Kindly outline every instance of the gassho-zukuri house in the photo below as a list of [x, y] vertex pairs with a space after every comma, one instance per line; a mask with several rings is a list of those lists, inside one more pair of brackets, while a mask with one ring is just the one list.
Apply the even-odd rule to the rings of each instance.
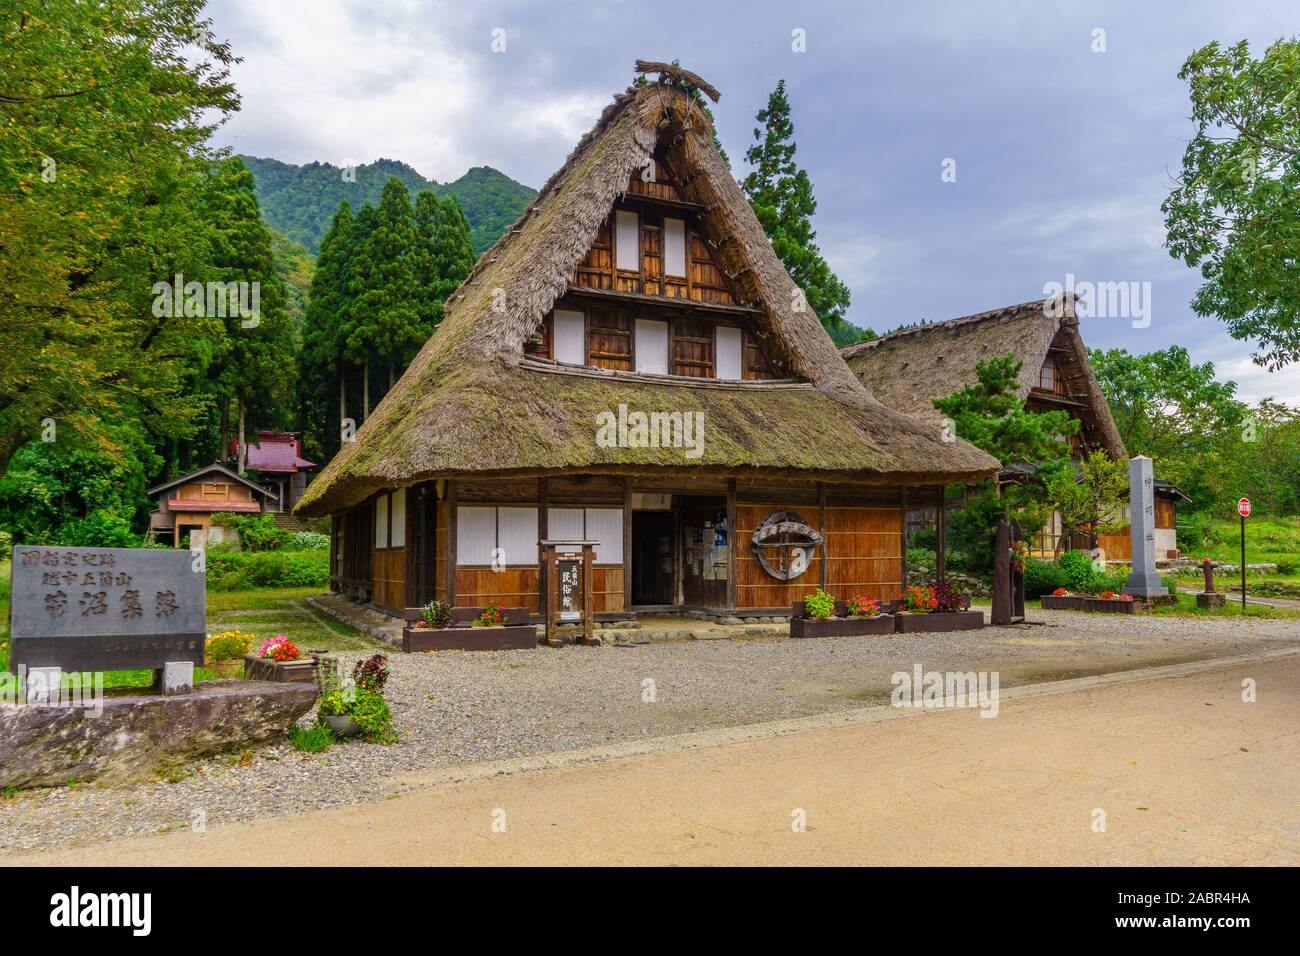
[[[1068, 440], [1074, 460], [1099, 450], [1119, 461], [1127, 455], [1108, 403], [1091, 367], [1081, 334], [1073, 294], [1032, 301], [938, 322], [908, 327], [876, 339], [843, 348], [840, 353], [864, 386], [885, 405], [940, 427], [945, 419], [932, 402], [978, 382], [977, 363], [1013, 353], [1022, 363], [1017, 392], [1030, 412], [1065, 411], [1080, 427]], [[1059, 512], [1041, 529], [1029, 532], [1030, 555], [1049, 557], [1063, 550], [1100, 548], [1108, 561], [1131, 561], [1130, 528], [1124, 527], [1111, 534], [1064, 536]], [[1155, 547], [1158, 560], [1176, 557], [1175, 506], [1188, 496], [1167, 480], [1155, 479]], [[918, 503], [908, 511], [908, 531], [937, 522], [935, 505]], [[1033, 464], [1013, 464], [1000, 474], [1003, 482], [1029, 480], [1034, 472]], [[1120, 520], [1129, 521], [1129, 508], [1125, 504]], [[949, 500], [949, 511], [960, 504]]]
[[897, 598], [905, 577], [904, 511], [914, 502], [937, 502], [943, 486], [975, 482], [998, 474], [997, 459], [877, 400], [849, 368], [775, 255], [745, 197], [714, 146], [711, 121], [683, 81], [718, 98], [706, 82], [676, 67], [638, 64], [662, 77], [618, 95], [531, 205], [448, 300], [442, 324], [360, 430], [305, 491], [298, 513], [332, 518], [332, 586], [395, 612], [436, 599], [461, 607], [500, 605], [542, 611], [539, 539], [595, 540], [594, 611], [605, 620], [652, 608], [783, 613], [819, 585], [837, 597]]

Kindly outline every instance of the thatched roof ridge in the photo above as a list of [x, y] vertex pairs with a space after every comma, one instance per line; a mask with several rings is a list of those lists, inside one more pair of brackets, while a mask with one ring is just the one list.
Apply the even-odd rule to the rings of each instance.
[[378, 489], [456, 474], [538, 473], [574, 469], [643, 469], [668, 463], [660, 450], [596, 447], [593, 415], [622, 403], [646, 411], [704, 409], [699, 391], [675, 382], [550, 374], [525, 357], [524, 345], [559, 297], [634, 172], [644, 167], [662, 138], [674, 164], [692, 170], [687, 198], [704, 206], [700, 224], [740, 298], [761, 309], [754, 324], [788, 360], [792, 370], [813, 388], [790, 393], [743, 382], [707, 392], [707, 451], [688, 465], [734, 470], [812, 470], [856, 479], [925, 474], [931, 483], [973, 480], [996, 471], [996, 461], [964, 442], [943, 442], [938, 431], [883, 406], [854, 377], [775, 255], [744, 195], [713, 145], [711, 124], [696, 100], [677, 86], [650, 83], [618, 95], [513, 227], [481, 258], [467, 280], [447, 301], [441, 326], [355, 436], [309, 487], [298, 508], [305, 514], [321, 514], [354, 505]]
[[1014, 353], [1023, 362], [1017, 394], [1024, 399], [1037, 382], [1039, 371], [1053, 343], [1065, 346], [1083, 373], [1083, 386], [1106, 448], [1113, 457], [1122, 458], [1126, 452], [1107, 403], [1089, 363], [1086, 350], [1079, 333], [1073, 298], [1069, 294], [1060, 299], [1039, 299], [943, 321], [901, 329], [880, 338], [845, 347], [840, 352], [855, 375], [879, 400], [922, 421], [941, 425], [944, 416], [932, 404], [933, 399], [945, 397], [976, 381], [977, 362]]

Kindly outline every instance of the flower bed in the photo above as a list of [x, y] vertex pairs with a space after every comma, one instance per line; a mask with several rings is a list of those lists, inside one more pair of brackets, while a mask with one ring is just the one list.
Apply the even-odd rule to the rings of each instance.
[[985, 626], [984, 612], [980, 610], [965, 610], [963, 611], [936, 611], [925, 613], [903, 612], [894, 617], [897, 633], [947, 632], [979, 629]]
[[[893, 617], [888, 613], [879, 613], [879, 602], [856, 598], [851, 601], [835, 601], [819, 590], [807, 600], [793, 604], [790, 625], [790, 638], [803, 638], [882, 635], [894, 633]], [[830, 612], [835, 616], [812, 616], [813, 611]]]
[[[402, 649], [407, 652], [446, 650], [465, 650], [470, 651], [531, 649], [537, 646], [536, 627], [529, 622], [528, 608], [436, 608], [431, 605], [425, 608], [406, 609], [407, 626], [403, 630]], [[447, 625], [440, 627], [427, 626], [430, 617]], [[485, 622], [500, 620], [503, 624], [491, 624]]]
[[1140, 610], [1141, 604], [1130, 595], [1117, 595], [1113, 592], [1105, 592], [1101, 595], [1083, 595], [1060, 593], [1064, 589], [1057, 589], [1057, 593], [1050, 595], [1043, 595], [1040, 599], [1043, 609], [1070, 610], [1091, 612], [1133, 614]]

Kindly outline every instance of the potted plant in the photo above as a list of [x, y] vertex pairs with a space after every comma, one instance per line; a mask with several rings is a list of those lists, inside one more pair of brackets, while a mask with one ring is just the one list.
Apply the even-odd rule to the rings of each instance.
[[303, 654], [296, 644], [284, 634], [278, 634], [264, 642], [256, 654], [245, 654], [244, 659], [244, 674], [252, 679], [286, 682], [301, 682], [315, 679], [316, 660]]
[[386, 657], [380, 653], [357, 662], [353, 669], [352, 684], [340, 686], [333, 680], [323, 695], [318, 712], [318, 722], [339, 737], [350, 737], [362, 734], [370, 741], [389, 742], [397, 737], [391, 725], [391, 711], [383, 693], [389, 674]]
[[847, 606], [848, 614], [853, 617], [874, 618], [882, 615], [880, 600], [870, 599], [860, 596], [855, 596], [848, 601]]
[[205, 667], [223, 677], [235, 677], [242, 666], [244, 655], [249, 654], [256, 635], [244, 633], [236, 628], [209, 636], [205, 643]]
[[500, 606], [495, 603], [489, 603], [483, 610], [472, 622], [472, 627], [503, 627], [506, 623], [506, 617]]
[[422, 615], [415, 625], [416, 629], [442, 629], [450, 627], [452, 623], [452, 610], [445, 602], [434, 600], [425, 605], [422, 609]]

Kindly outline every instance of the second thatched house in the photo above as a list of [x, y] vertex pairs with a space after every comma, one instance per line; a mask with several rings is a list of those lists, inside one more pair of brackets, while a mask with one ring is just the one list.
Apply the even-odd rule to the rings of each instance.
[[[1125, 448], [1091, 365], [1081, 336], [1073, 298], [1069, 295], [1049, 300], [1037, 300], [934, 323], [918, 325], [841, 349], [841, 354], [863, 385], [885, 404], [925, 422], [941, 425], [944, 417], [932, 403], [977, 382], [977, 363], [1013, 353], [1022, 363], [1018, 393], [1030, 411], [1064, 410], [1080, 425], [1069, 441], [1076, 458], [1100, 449], [1118, 461], [1126, 456]], [[1049, 557], [1060, 549], [1100, 547], [1110, 560], [1127, 561], [1132, 554], [1128, 528], [1106, 535], [1063, 541], [1059, 514], [1030, 540], [1031, 553]], [[1174, 526], [1176, 501], [1187, 497], [1169, 482], [1156, 480], [1156, 553], [1161, 559], [1177, 550]], [[911, 509], [908, 520], [914, 527], [936, 521], [934, 509]], [[1015, 480], [1024, 463], [1008, 463], [1003, 479]]]
[[943, 486], [977, 481], [998, 473], [995, 458], [881, 402], [853, 375], [788, 276], [718, 151], [697, 91], [714, 92], [696, 76], [662, 64], [638, 64], [661, 77], [618, 95], [521, 217], [448, 301], [441, 326], [361, 429], [307, 489], [298, 512], [333, 517], [333, 586], [386, 608], [414, 607], [436, 597], [457, 606], [542, 606], [539, 539], [596, 540], [594, 584], [597, 615], [624, 617], [641, 609], [690, 608], [716, 612], [784, 611], [820, 584], [838, 597], [895, 598], [905, 577], [904, 511], [912, 501], [937, 501]]

